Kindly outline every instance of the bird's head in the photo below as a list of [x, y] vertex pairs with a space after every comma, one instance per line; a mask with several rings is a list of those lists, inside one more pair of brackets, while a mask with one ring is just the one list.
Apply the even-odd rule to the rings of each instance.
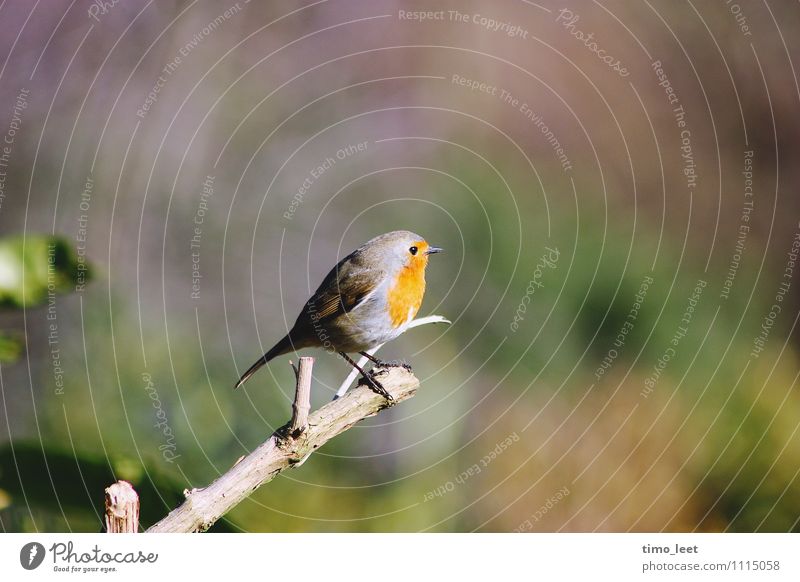
[[406, 268], [416, 271], [423, 271], [427, 265], [429, 255], [440, 252], [444, 249], [431, 245], [421, 236], [409, 231], [392, 231], [372, 239], [363, 246], [362, 250], [371, 255], [372, 259], [379, 262], [386, 270], [391, 272]]

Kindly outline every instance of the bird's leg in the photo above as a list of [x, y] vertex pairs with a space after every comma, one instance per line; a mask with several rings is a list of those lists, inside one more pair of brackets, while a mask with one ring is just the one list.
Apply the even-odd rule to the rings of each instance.
[[354, 361], [343, 352], [339, 352], [342, 357], [352, 366], [359, 371], [369, 387], [375, 392], [390, 401], [394, 400], [393, 396], [371, 375], [367, 373]]
[[360, 354], [365, 357], [372, 361], [375, 366], [383, 368], [402, 367], [411, 373], [412, 369], [411, 366], [407, 363], [399, 361], [385, 361], [375, 357], [367, 352], [363, 351]]

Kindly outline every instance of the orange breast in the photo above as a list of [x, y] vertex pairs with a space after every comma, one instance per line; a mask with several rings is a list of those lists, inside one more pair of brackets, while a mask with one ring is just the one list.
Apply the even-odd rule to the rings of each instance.
[[387, 302], [392, 325], [396, 328], [404, 324], [415, 316], [421, 305], [425, 290], [425, 264], [427, 260], [421, 260], [413, 261], [411, 265], [402, 268], [393, 285], [388, 291]]

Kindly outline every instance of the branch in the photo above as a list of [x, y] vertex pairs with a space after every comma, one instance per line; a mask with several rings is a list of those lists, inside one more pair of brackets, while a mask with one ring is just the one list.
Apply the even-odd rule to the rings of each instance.
[[138, 532], [139, 512], [139, 500], [138, 495], [129, 482], [120, 480], [105, 489], [105, 524], [107, 533], [134, 533]]
[[[414, 395], [420, 382], [409, 372], [402, 368], [393, 368], [380, 371], [379, 381], [394, 398], [392, 404], [362, 384], [341, 398], [327, 404], [309, 416], [307, 429], [293, 438], [291, 431], [291, 422], [280, 428], [264, 443], [240, 461], [206, 488], [185, 491], [186, 501], [150, 528], [146, 532], [189, 532], [204, 531], [263, 484], [268, 482], [281, 472], [302, 462], [307, 456], [337, 435], [347, 430], [358, 422]], [[301, 358], [301, 367], [298, 371], [299, 377], [303, 366]], [[310, 379], [310, 363], [308, 369]]]
[[295, 369], [296, 383], [296, 389], [295, 398], [293, 404], [293, 413], [289, 429], [289, 433], [293, 438], [297, 438], [308, 427], [308, 416], [310, 408], [310, 391], [314, 358], [305, 356], [307, 357], [300, 357], [299, 366]]

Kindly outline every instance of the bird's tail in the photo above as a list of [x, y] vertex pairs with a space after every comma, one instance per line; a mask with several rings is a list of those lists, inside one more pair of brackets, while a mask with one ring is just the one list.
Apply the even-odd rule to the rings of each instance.
[[265, 364], [274, 358], [289, 352], [294, 349], [289, 334], [282, 339], [272, 348], [268, 351], [249, 368], [241, 377], [234, 387], [236, 389], [243, 385], [249, 378]]

